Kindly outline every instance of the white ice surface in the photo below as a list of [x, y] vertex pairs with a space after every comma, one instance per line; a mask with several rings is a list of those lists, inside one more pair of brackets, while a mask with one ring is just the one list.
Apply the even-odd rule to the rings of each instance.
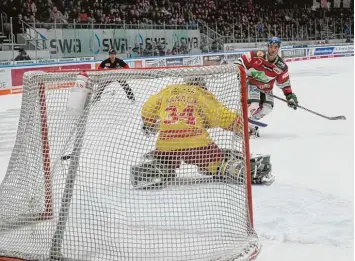
[[[270, 153], [272, 156], [273, 170], [278, 179], [271, 187], [253, 187], [254, 213], [255, 227], [263, 245], [258, 261], [304, 260], [315, 261], [342, 260], [347, 261], [354, 260], [353, 249], [353, 213], [354, 201], [353, 197], [354, 125], [354, 58], [329, 59], [290, 63], [290, 73], [293, 89], [299, 99], [300, 104], [330, 116], [343, 115], [347, 117], [347, 121], [328, 121], [301, 110], [293, 111], [280, 101], [275, 101], [275, 108], [273, 113], [263, 119], [270, 125], [261, 131], [261, 138], [251, 141], [252, 152]], [[17, 124], [20, 111], [21, 95], [0, 96], [0, 181], [3, 179], [15, 140]], [[276, 89], [275, 94], [282, 96], [282, 92]]]

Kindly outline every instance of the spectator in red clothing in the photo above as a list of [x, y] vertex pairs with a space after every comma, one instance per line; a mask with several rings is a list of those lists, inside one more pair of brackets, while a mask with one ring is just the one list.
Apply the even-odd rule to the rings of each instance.
[[83, 23], [87, 23], [88, 21], [88, 15], [85, 10], [86, 9], [82, 9], [80, 13], [78, 18], [79, 20], [79, 22]]

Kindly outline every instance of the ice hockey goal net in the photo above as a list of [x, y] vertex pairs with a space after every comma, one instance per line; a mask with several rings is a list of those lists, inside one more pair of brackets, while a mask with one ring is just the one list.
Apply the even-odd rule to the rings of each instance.
[[[219, 66], [133, 69], [95, 71], [87, 71], [88, 79], [87, 88], [91, 90], [85, 101], [83, 112], [79, 115], [68, 114], [67, 106], [79, 71], [45, 72], [29, 72], [24, 75], [23, 97], [16, 141], [5, 177], [0, 187], [0, 260], [170, 260], [196, 261], [225, 260], [251, 260], [258, 254], [260, 247], [258, 238], [253, 228], [247, 125], [245, 71], [233, 65]], [[209, 129], [209, 134], [218, 147], [238, 152], [243, 166], [236, 183], [231, 183], [199, 173], [195, 165], [183, 163], [178, 170], [175, 181], [159, 188], [145, 189], [134, 188], [130, 180], [131, 167], [146, 161], [143, 156], [155, 148], [156, 136], [146, 137], [141, 130], [142, 125], [141, 110], [144, 103], [149, 97], [172, 84], [179, 84], [192, 77], [203, 78], [207, 89], [229, 109], [241, 115], [243, 119], [236, 133], [218, 128]], [[134, 103], [128, 99], [121, 85], [125, 81], [132, 89], [136, 99]], [[103, 84], [107, 85], [102, 94], [100, 101], [94, 102], [93, 98]], [[232, 168], [228, 175], [235, 175]]]

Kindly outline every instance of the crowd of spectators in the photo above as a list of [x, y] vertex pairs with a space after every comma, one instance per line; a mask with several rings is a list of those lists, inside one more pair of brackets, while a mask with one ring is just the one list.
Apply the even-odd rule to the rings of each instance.
[[[217, 33], [215, 39], [219, 37], [217, 41], [213, 42], [211, 46], [217, 46], [222, 43], [238, 41], [262, 41], [271, 36], [277, 36], [292, 40], [324, 37], [333, 38], [344, 38], [344, 34], [353, 34], [353, 8], [316, 8], [309, 6], [284, 5], [281, 0], [267, 1], [262, 5], [243, 0], [195, 0], [191, 1], [185, 0], [92, 0], [3, 0], [0, 4], [0, 10], [6, 13], [6, 18], [14, 17], [14, 31], [18, 34], [21, 29], [19, 25], [21, 20], [29, 24], [36, 23], [36, 27], [47, 27], [52, 23], [68, 25], [74, 22], [81, 25], [90, 24], [105, 24], [128, 25], [137, 24], [141, 27], [151, 24], [168, 26], [183, 26], [187, 28], [202, 28], [206, 25]], [[152, 52], [161, 52], [157, 49]]]
[[165, 45], [159, 42], [157, 44], [154, 40], [152, 43], [147, 43], [144, 47], [143, 44], [135, 44], [135, 46], [134, 47], [130, 46], [127, 51], [127, 52], [123, 49], [121, 49], [121, 52], [126, 52], [128, 56], [132, 58], [135, 57], [159, 56], [172, 55], [185, 54], [189, 54], [190, 50], [189, 46], [185, 43], [177, 43], [177, 42], [173, 45], [172, 49], [167, 49]]
[[249, 38], [253, 41], [266, 38], [277, 35], [285, 39], [292, 40], [294, 39], [303, 40], [311, 38], [342, 38], [346, 30], [353, 26], [353, 9], [317, 8], [310, 6], [285, 7], [275, 0], [273, 5], [254, 5], [242, 4], [235, 1], [219, 1], [216, 7], [214, 13], [206, 13], [202, 19], [211, 24], [216, 20], [216, 27], [219, 34], [226, 36], [227, 40], [232, 41], [235, 39], [245, 39]]

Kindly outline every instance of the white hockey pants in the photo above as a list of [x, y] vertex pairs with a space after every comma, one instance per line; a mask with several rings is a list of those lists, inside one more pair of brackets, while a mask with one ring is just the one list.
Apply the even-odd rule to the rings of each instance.
[[[263, 93], [261, 93], [257, 87], [249, 84], [248, 89], [248, 117], [253, 120], [259, 120], [268, 114], [272, 111], [274, 105], [274, 101], [272, 97]], [[272, 91], [267, 91], [267, 93], [271, 93], [272, 95]]]

